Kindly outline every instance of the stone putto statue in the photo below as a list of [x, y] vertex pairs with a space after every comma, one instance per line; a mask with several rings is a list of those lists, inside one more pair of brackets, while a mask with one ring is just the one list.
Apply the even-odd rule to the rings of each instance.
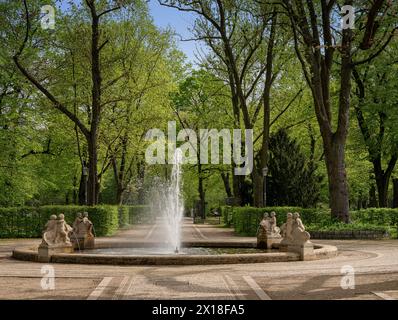
[[93, 230], [93, 224], [89, 219], [88, 214], [89, 213], [85, 212], [83, 214], [83, 223], [85, 227], [86, 230], [86, 234], [89, 236], [94, 237]]
[[[76, 214], [76, 216], [75, 220], [73, 224], [73, 232], [75, 237], [77, 237], [82, 234], [83, 236], [84, 234], [84, 229], [81, 225], [83, 221], [83, 216], [80, 212]], [[73, 238], [72, 239], [73, 241]]]
[[293, 238], [292, 239], [293, 220], [293, 214], [289, 212], [290, 213], [287, 213], [286, 221], [281, 227], [282, 236], [283, 238], [282, 243], [287, 243], [292, 242]]
[[55, 215], [51, 215], [50, 218], [50, 220], [46, 223], [44, 232], [43, 233], [43, 244], [50, 245], [54, 245], [55, 243], [56, 235], [57, 227], [56, 229], [57, 223], [57, 216]]
[[70, 245], [71, 244], [69, 236], [69, 233], [73, 230], [72, 227], [67, 224], [64, 218], [65, 218], [63, 213], [58, 216], [57, 225], [57, 234], [55, 242], [57, 243]]
[[259, 232], [260, 233], [266, 233], [270, 232], [270, 228], [269, 215], [266, 211], [263, 216], [263, 218], [260, 223]]
[[271, 248], [273, 243], [277, 241], [278, 238], [281, 238], [280, 230], [277, 226], [276, 216], [275, 212], [271, 212], [271, 216], [265, 211], [263, 218], [260, 223], [257, 233], [257, 248]]
[[78, 213], [74, 222], [73, 227], [73, 234], [72, 241], [74, 245], [75, 249], [87, 249], [94, 248], [94, 244], [93, 223], [89, 219], [87, 212], [82, 213]]
[[271, 236], [276, 237], [280, 237], [280, 229], [277, 225], [276, 214], [275, 212], [271, 212], [271, 215], [269, 219], [269, 227], [271, 235]]
[[69, 234], [73, 229], [66, 223], [64, 218], [64, 214], [59, 214], [58, 218], [54, 215], [50, 215], [50, 220], [46, 223], [45, 228], [43, 235], [43, 239], [42, 246], [70, 246], [71, 244]]
[[310, 235], [306, 230], [305, 232], [305, 227], [300, 217], [299, 213], [295, 212], [293, 215], [294, 222], [293, 223], [292, 236], [295, 243], [303, 244], [310, 240]]
[[295, 212], [294, 214], [288, 212], [287, 216], [286, 223], [282, 225], [281, 230], [282, 228], [282, 233], [283, 239], [281, 244], [302, 245], [309, 241], [310, 235], [306, 230], [305, 232], [305, 227], [300, 217], [299, 213]]

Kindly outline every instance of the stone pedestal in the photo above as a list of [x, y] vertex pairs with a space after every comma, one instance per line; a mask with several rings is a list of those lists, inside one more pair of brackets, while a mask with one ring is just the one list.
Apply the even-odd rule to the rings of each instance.
[[287, 251], [290, 252], [294, 252], [299, 254], [300, 256], [300, 260], [304, 261], [313, 260], [315, 259], [314, 249], [314, 245], [310, 242], [309, 241], [303, 244], [288, 244], [287, 247]]
[[288, 246], [290, 245], [282, 240], [280, 243], [278, 248], [280, 252], [287, 252], [288, 250]]
[[95, 247], [95, 240], [94, 236], [91, 235], [87, 235], [84, 240], [84, 249], [94, 249]]
[[257, 238], [257, 248], [260, 249], [272, 249], [272, 245], [275, 243], [279, 243], [281, 241], [281, 237], [275, 236], [270, 236], [264, 235], [262, 236]]
[[85, 235], [87, 236], [76, 238], [72, 238], [71, 241], [73, 244], [74, 251], [75, 250], [95, 249], [95, 240], [94, 236], [89, 235]]
[[41, 262], [50, 262], [51, 260], [51, 256], [55, 254], [64, 253], [73, 253], [74, 251], [73, 246], [70, 244], [71, 245], [54, 246], [40, 245], [38, 249], [38, 261]]

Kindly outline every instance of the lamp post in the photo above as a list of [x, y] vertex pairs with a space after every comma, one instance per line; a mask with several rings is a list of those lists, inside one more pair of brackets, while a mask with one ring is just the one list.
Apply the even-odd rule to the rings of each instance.
[[266, 178], [268, 171], [268, 167], [266, 166], [262, 169], [263, 177], [263, 206], [266, 207], [267, 194], [265, 193], [267, 193], [266, 188]]
[[82, 173], [84, 178], [85, 189], [84, 192], [85, 192], [84, 197], [84, 202], [86, 206], [87, 204], [87, 194], [88, 196], [87, 188], [87, 184], [88, 178], [87, 180], [88, 174], [88, 167], [87, 169], [86, 165], [83, 165]]

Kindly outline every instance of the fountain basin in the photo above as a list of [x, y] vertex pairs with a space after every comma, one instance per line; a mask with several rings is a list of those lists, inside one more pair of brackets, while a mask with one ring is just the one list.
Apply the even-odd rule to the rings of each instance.
[[[118, 265], [195, 265], [230, 264], [261, 263], [301, 261], [299, 254], [291, 252], [282, 252], [278, 251], [279, 244], [274, 244], [272, 250], [257, 250], [255, 242], [206, 241], [182, 242], [182, 254], [151, 252], [152, 248], [161, 247], [161, 244], [150, 242], [142, 242], [105, 241], [107, 242], [97, 242], [95, 251], [87, 250], [81, 252], [56, 254], [51, 255], [50, 263], [89, 264]], [[335, 257], [338, 252], [336, 247], [328, 245], [324, 245], [314, 244], [314, 254], [311, 260], [330, 258]], [[13, 250], [13, 258], [20, 260], [38, 262], [38, 257], [37, 248], [26, 248]], [[229, 252], [225, 249], [231, 249]]]

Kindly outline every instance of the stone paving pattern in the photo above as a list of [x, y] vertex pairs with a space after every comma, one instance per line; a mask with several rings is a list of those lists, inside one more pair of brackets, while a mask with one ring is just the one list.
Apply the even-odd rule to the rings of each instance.
[[[192, 266], [118, 266], [53, 264], [55, 271], [55, 290], [42, 290], [41, 285], [42, 278], [41, 269], [44, 264], [20, 261], [11, 258], [11, 253], [14, 248], [39, 245], [40, 239], [2, 239], [0, 243], [0, 299], [111, 299], [115, 300], [134, 299], [197, 299], [257, 300], [278, 299], [398, 299], [398, 240], [314, 240], [315, 243], [335, 245], [339, 250], [338, 256], [328, 260], [247, 264]], [[183, 237], [184, 241], [207, 240], [246, 242], [249, 238], [235, 236], [232, 229], [208, 225], [194, 225], [186, 219], [183, 228]], [[101, 241], [116, 242], [121, 240], [142, 241], [157, 241], [156, 226], [146, 225], [136, 225], [132, 229], [120, 231], [115, 237], [101, 238]], [[355, 289], [342, 289], [340, 284], [342, 277], [341, 268], [348, 265], [355, 269]]]

